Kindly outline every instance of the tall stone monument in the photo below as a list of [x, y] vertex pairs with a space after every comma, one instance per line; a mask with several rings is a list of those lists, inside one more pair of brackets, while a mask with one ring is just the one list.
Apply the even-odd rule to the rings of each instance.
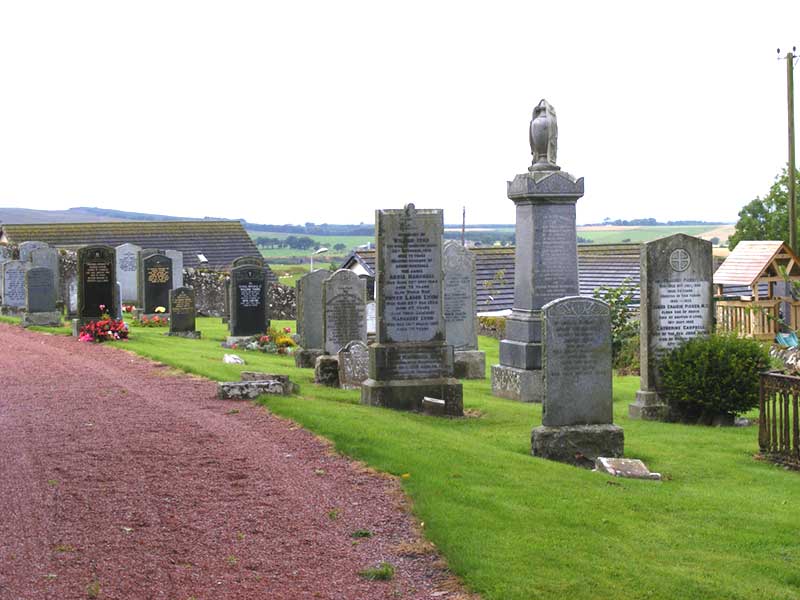
[[670, 350], [676, 347], [683, 341], [697, 336], [710, 334], [713, 329], [713, 309], [712, 304], [713, 270], [712, 246], [710, 242], [684, 234], [677, 234], [644, 244], [641, 251], [640, 318], [640, 361], [641, 383], [634, 403], [629, 405], [629, 417], [650, 420], [663, 420], [668, 418], [669, 408], [659, 394], [660, 380], [658, 361]]
[[139, 252], [143, 249], [139, 246], [131, 243], [125, 243], [116, 247], [116, 277], [121, 287], [121, 301], [128, 303], [139, 303], [139, 287], [138, 264]]
[[322, 290], [324, 311], [324, 348], [326, 353], [332, 355], [338, 354], [339, 350], [352, 341], [366, 342], [366, 327], [365, 304], [366, 292], [364, 280], [360, 279], [355, 272], [345, 269], [339, 269], [324, 281]]
[[444, 313], [447, 343], [454, 347], [454, 373], [457, 378], [478, 379], [485, 379], [485, 353], [478, 349], [477, 328], [476, 276], [474, 255], [456, 240], [446, 240], [443, 245], [444, 297]]
[[105, 313], [117, 319], [122, 316], [117, 312], [119, 303], [115, 278], [115, 270], [116, 260], [114, 248], [106, 245], [92, 245], [79, 248], [77, 253], [78, 267], [78, 315], [79, 325], [91, 320], [97, 320]]
[[376, 210], [376, 310], [377, 322], [376, 343], [370, 346], [369, 377], [362, 385], [361, 403], [403, 410], [421, 411], [425, 396], [443, 400], [446, 414], [456, 416], [463, 415], [462, 385], [453, 376], [452, 347], [446, 344], [443, 308], [442, 238], [443, 230], [443, 210], [417, 209], [410, 203], [403, 210]]
[[316, 270], [298, 279], [295, 285], [297, 313], [296, 326], [299, 344], [301, 348], [295, 352], [295, 365], [299, 368], [314, 368], [316, 358], [324, 353], [325, 340], [324, 335], [324, 316], [322, 294], [323, 282], [331, 276], [330, 270]]
[[527, 402], [542, 402], [544, 398], [542, 367], [542, 307], [557, 298], [579, 295], [576, 226], [576, 202], [584, 194], [584, 179], [577, 179], [556, 165], [557, 123], [554, 109], [543, 99], [534, 110], [529, 133], [533, 162], [527, 173], [518, 175], [507, 186], [507, 195], [516, 204], [516, 239], [514, 304], [512, 313], [506, 320], [506, 338], [500, 342], [500, 364], [492, 366], [492, 393], [497, 396]]
[[596, 457], [619, 457], [623, 455], [624, 438], [622, 428], [613, 424], [611, 345], [611, 321], [609, 305], [596, 299], [573, 296], [552, 301], [542, 308], [543, 337], [545, 349], [542, 374], [544, 392], [542, 416], [542, 425], [532, 430], [532, 455], [591, 468]]

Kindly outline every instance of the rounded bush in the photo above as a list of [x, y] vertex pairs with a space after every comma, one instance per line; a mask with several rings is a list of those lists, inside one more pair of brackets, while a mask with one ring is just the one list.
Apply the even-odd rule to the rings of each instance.
[[671, 411], [681, 418], [706, 418], [721, 414], [735, 415], [747, 412], [759, 404], [759, 373], [769, 368], [770, 361], [767, 348], [757, 341], [726, 334], [692, 338], [663, 357], [659, 364], [661, 376], [661, 393], [670, 405]]

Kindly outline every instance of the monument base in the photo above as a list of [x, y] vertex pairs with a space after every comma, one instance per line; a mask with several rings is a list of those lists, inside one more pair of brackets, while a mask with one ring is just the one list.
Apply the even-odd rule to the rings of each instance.
[[454, 351], [454, 376], [459, 379], [485, 379], [485, 368], [486, 364], [485, 356], [485, 352], [476, 350]]
[[443, 400], [445, 405], [444, 414], [450, 416], [463, 416], [463, 395], [462, 384], [454, 378], [379, 381], [371, 378], [363, 382], [361, 388], [361, 403], [363, 404], [401, 410], [421, 412], [423, 408], [423, 401], [426, 397]]
[[295, 361], [295, 367], [300, 368], [315, 368], [316, 360], [318, 357], [324, 355], [324, 350], [320, 349], [300, 349], [294, 353]]
[[22, 314], [21, 323], [22, 327], [37, 326], [60, 327], [62, 324], [61, 317], [61, 313], [54, 311], [49, 311], [47, 312], [26, 312]]
[[4, 305], [0, 305], [0, 315], [5, 316], [19, 316], [24, 313], [24, 309], [19, 307], [10, 306]]
[[163, 335], [174, 337], [180, 337], [190, 339], [201, 339], [202, 335], [202, 331], [178, 331], [176, 332], [167, 332]]
[[492, 395], [499, 397], [525, 402], [542, 403], [544, 398], [543, 372], [539, 370], [527, 370], [501, 365], [493, 365], [491, 369], [491, 379]]
[[635, 419], [658, 421], [663, 421], [667, 420], [669, 412], [669, 407], [666, 403], [662, 402], [656, 391], [642, 390], [637, 390], [635, 402], [629, 405], [629, 417]]
[[558, 427], [549, 427], [541, 426], [533, 429], [531, 439], [532, 455], [538, 457], [570, 464], [586, 468], [593, 468], [598, 457], [622, 457], [624, 449], [624, 434], [622, 428], [613, 424], [581, 425]]

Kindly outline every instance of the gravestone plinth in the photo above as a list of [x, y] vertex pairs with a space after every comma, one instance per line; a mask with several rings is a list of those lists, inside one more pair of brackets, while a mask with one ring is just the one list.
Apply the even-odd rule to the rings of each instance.
[[532, 455], [591, 468], [597, 456], [622, 456], [624, 442], [623, 429], [613, 424], [611, 348], [611, 319], [609, 306], [603, 301], [576, 296], [558, 299], [542, 307], [544, 345], [545, 351], [542, 373], [544, 394], [541, 426], [532, 430]]
[[712, 297], [713, 277], [712, 243], [682, 233], [644, 244], [641, 251], [640, 318], [640, 361], [641, 383], [634, 402], [629, 405], [629, 417], [650, 420], [665, 420], [669, 418], [669, 407], [659, 394], [661, 384], [658, 363], [663, 356], [686, 340], [711, 333], [713, 329]]
[[453, 376], [453, 349], [446, 343], [443, 307], [442, 254], [443, 212], [439, 210], [417, 210], [412, 203], [401, 210], [376, 210], [376, 330], [376, 343], [370, 346], [369, 378], [361, 386], [361, 403], [403, 410], [421, 411], [424, 397], [432, 397], [444, 400], [447, 415], [463, 416], [462, 386]]
[[117, 296], [117, 288], [115, 278], [116, 265], [115, 248], [104, 245], [95, 245], [80, 247], [77, 252], [78, 268], [78, 318], [81, 325], [89, 321], [100, 319], [104, 313], [113, 318], [118, 319], [122, 316], [117, 313], [119, 302]]
[[164, 254], [142, 254], [140, 259], [139, 286], [140, 299], [139, 305], [144, 315], [159, 314], [158, 307], [167, 312], [169, 304], [169, 292], [173, 289], [172, 280], [172, 260]]
[[241, 264], [231, 269], [230, 278], [230, 314], [229, 329], [232, 338], [265, 334], [270, 324], [267, 318], [266, 272], [262, 265]]
[[56, 309], [56, 301], [57, 297], [55, 279], [52, 269], [45, 267], [31, 267], [24, 273], [25, 310], [21, 323], [24, 328], [32, 325], [49, 326], [61, 326], [61, 315]]
[[196, 298], [194, 289], [186, 287], [180, 287], [169, 291], [169, 308], [170, 312], [169, 331], [166, 335], [171, 336], [199, 339], [201, 338], [201, 332], [196, 330]]
[[138, 270], [139, 254], [142, 249], [140, 246], [130, 243], [125, 243], [116, 247], [116, 277], [121, 287], [121, 301], [127, 303], [139, 303], [139, 281]]
[[296, 304], [297, 310], [296, 329], [300, 348], [295, 353], [295, 365], [300, 368], [314, 368], [317, 357], [324, 353], [324, 316], [322, 294], [323, 282], [331, 276], [330, 271], [316, 270], [298, 279], [295, 286], [296, 290]]
[[335, 355], [351, 341], [357, 341], [366, 342], [366, 328], [365, 299], [366, 295], [365, 282], [352, 271], [340, 268], [323, 282], [322, 291], [324, 311], [323, 329], [324, 333], [324, 349], [327, 354]]
[[485, 379], [485, 353], [478, 350], [477, 331], [477, 312], [475, 263], [473, 254], [455, 240], [446, 240], [443, 245], [444, 299], [444, 313], [447, 344], [454, 347], [454, 374], [456, 378], [477, 379]]

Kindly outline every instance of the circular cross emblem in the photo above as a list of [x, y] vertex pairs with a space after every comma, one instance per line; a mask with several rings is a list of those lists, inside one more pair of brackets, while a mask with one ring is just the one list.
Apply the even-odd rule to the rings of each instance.
[[669, 259], [670, 265], [674, 271], [681, 272], [686, 270], [690, 265], [691, 261], [689, 253], [684, 248], [678, 248], [671, 253]]

